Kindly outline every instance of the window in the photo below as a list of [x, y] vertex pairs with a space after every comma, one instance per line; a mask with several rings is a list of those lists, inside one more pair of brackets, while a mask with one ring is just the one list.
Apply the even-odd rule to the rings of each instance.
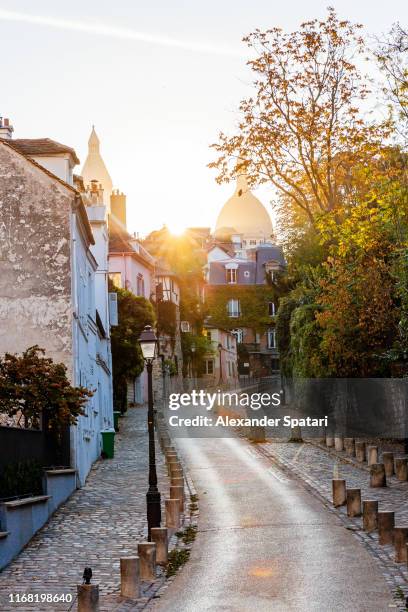
[[228, 312], [229, 317], [239, 317], [241, 313], [240, 312], [240, 301], [237, 299], [230, 299], [227, 304]]
[[272, 349], [276, 348], [276, 334], [275, 330], [270, 329], [267, 333], [267, 347], [268, 349]]
[[210, 375], [214, 373], [214, 360], [210, 359], [212, 360], [207, 360], [205, 361], [205, 365], [206, 369], [205, 370], [206, 374]]
[[256, 240], [252, 239], [249, 241], [249, 244], [252, 246], [256, 246], [257, 242]]
[[212, 341], [212, 337], [211, 332], [210, 330], [207, 330], [206, 335], [208, 341], [210, 342]]
[[144, 278], [142, 274], [140, 272], [137, 276], [137, 295], [140, 296], [145, 297], [145, 293]]
[[237, 343], [241, 343], [243, 342], [244, 334], [243, 329], [233, 329], [232, 332], [233, 335], [235, 335], [237, 342]]
[[275, 302], [268, 302], [268, 312], [269, 316], [275, 316], [276, 312]]
[[226, 269], [226, 282], [229, 284], [236, 284], [237, 282], [237, 269]]
[[251, 271], [248, 270], [244, 271], [244, 276], [245, 278], [249, 278], [250, 276], [250, 272]]
[[113, 273], [109, 273], [109, 279], [111, 280], [115, 287], [120, 288], [122, 288], [122, 281], [121, 272], [111, 272]]

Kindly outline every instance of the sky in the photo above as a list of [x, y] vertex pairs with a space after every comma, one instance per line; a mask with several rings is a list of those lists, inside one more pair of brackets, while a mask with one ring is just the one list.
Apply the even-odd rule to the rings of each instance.
[[[241, 37], [257, 28], [265, 29], [277, 26], [294, 31], [304, 19], [324, 16], [328, 3], [343, 17], [364, 24], [369, 33], [385, 33], [396, 20], [408, 26], [408, 1], [397, 0], [387, 3], [382, 0], [291, 0], [287, 2], [271, 0], [171, 0], [116, 0], [73, 0], [64, 3], [49, 0], [0, 0], [0, 52], [1, 62], [0, 115], [12, 119], [16, 138], [48, 137], [73, 147], [81, 160], [81, 168], [86, 156], [89, 133], [93, 123], [101, 142], [101, 151], [115, 186], [127, 194], [128, 230], [143, 235], [166, 224], [175, 231], [187, 226], [214, 226], [219, 210], [234, 189], [233, 185], [216, 185], [214, 171], [206, 167], [215, 154], [209, 147], [220, 131], [233, 132], [238, 118], [236, 111], [239, 101], [250, 92], [251, 76], [246, 64], [249, 55]], [[273, 191], [263, 187], [255, 193], [269, 210]]]

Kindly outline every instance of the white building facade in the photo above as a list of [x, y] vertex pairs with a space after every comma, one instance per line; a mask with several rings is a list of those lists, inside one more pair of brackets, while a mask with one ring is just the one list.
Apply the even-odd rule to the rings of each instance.
[[[73, 149], [49, 139], [12, 139], [10, 129], [4, 141], [0, 141], [2, 166], [4, 174], [0, 224], [9, 237], [7, 248], [9, 255], [2, 266], [4, 284], [0, 288], [0, 352], [21, 352], [36, 343], [45, 349], [46, 355], [66, 365], [69, 377], [74, 386], [83, 385], [95, 393], [85, 407], [86, 414], [78, 419], [77, 425], [71, 427], [71, 464], [77, 471], [79, 486], [83, 485], [94, 461], [100, 457], [102, 445], [101, 431], [113, 427], [112, 379], [107, 284], [107, 239], [106, 210], [105, 206], [96, 206], [82, 190], [78, 181], [74, 184], [73, 168], [79, 162]], [[19, 271], [16, 284], [16, 264]], [[14, 190], [17, 197], [9, 197]]]

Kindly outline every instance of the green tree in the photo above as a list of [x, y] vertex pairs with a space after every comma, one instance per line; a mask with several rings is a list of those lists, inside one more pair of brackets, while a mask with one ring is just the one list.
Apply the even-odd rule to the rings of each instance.
[[116, 291], [118, 298], [118, 325], [111, 328], [112, 361], [113, 365], [113, 386], [115, 407], [123, 412], [127, 405], [127, 380], [137, 377], [143, 370], [144, 364], [139, 343], [139, 337], [145, 325], [153, 325], [155, 321], [154, 309], [149, 301], [142, 297], [135, 296], [132, 292], [110, 285], [110, 291]]
[[84, 407], [89, 398], [93, 395], [93, 391], [81, 386], [73, 388], [68, 379], [66, 366], [61, 363], [56, 363], [50, 358], [45, 356], [45, 350], [36, 345], [29, 348], [20, 355], [7, 353], [0, 360], [0, 412], [17, 419], [23, 427], [32, 428], [40, 428], [41, 422], [45, 423], [48, 430], [59, 441], [64, 429], [69, 425], [75, 424], [79, 416], [84, 414]]

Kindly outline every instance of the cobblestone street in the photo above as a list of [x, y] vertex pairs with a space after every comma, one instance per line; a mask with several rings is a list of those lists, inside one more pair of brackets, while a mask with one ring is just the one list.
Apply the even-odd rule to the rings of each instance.
[[[114, 460], [97, 461], [90, 473], [85, 486], [74, 493], [67, 503], [63, 505], [14, 561], [0, 573], [0, 610], [4, 612], [15, 610], [23, 611], [62, 610], [76, 609], [76, 604], [59, 603], [37, 604], [9, 604], [9, 593], [70, 593], [75, 600], [76, 585], [82, 582], [82, 574], [85, 566], [91, 567], [93, 572], [92, 582], [100, 585], [101, 601], [101, 610], [130, 610], [129, 604], [118, 603], [119, 583], [119, 557], [137, 554], [137, 543], [146, 539], [146, 523], [145, 496], [147, 488], [148, 462], [148, 442], [146, 418], [146, 408], [132, 408], [120, 420], [120, 433], [116, 435]], [[161, 453], [157, 449], [158, 479], [163, 501], [168, 489], [167, 475]], [[145, 589], [144, 596], [154, 586], [163, 582], [163, 578], [159, 576], [154, 585], [144, 584]], [[138, 605], [133, 604], [131, 610], [139, 609], [145, 604], [141, 600]]]
[[[399, 589], [408, 596], [408, 572], [405, 564], [398, 564], [394, 562], [394, 546], [379, 546], [378, 541], [378, 532], [367, 533], [362, 530], [362, 518], [348, 518], [345, 507], [336, 508], [332, 507], [332, 480], [334, 472], [338, 472], [336, 477], [345, 479], [347, 488], [361, 488], [361, 499], [371, 499], [379, 501], [379, 511], [390, 510], [395, 512], [395, 522], [396, 526], [408, 525], [408, 482], [400, 482], [395, 477], [387, 478], [387, 488], [369, 488], [369, 471], [366, 464], [360, 464], [348, 457], [344, 451], [339, 452], [326, 449], [315, 443], [291, 443], [271, 441], [255, 446], [261, 454], [275, 460], [280, 466], [289, 470], [303, 481], [308, 489], [314, 491], [326, 503], [328, 508], [342, 519], [346, 528], [350, 529], [377, 560], [381, 566], [382, 572], [393, 591]], [[402, 452], [396, 452], [396, 456], [405, 456]], [[381, 461], [381, 453], [378, 460]]]

